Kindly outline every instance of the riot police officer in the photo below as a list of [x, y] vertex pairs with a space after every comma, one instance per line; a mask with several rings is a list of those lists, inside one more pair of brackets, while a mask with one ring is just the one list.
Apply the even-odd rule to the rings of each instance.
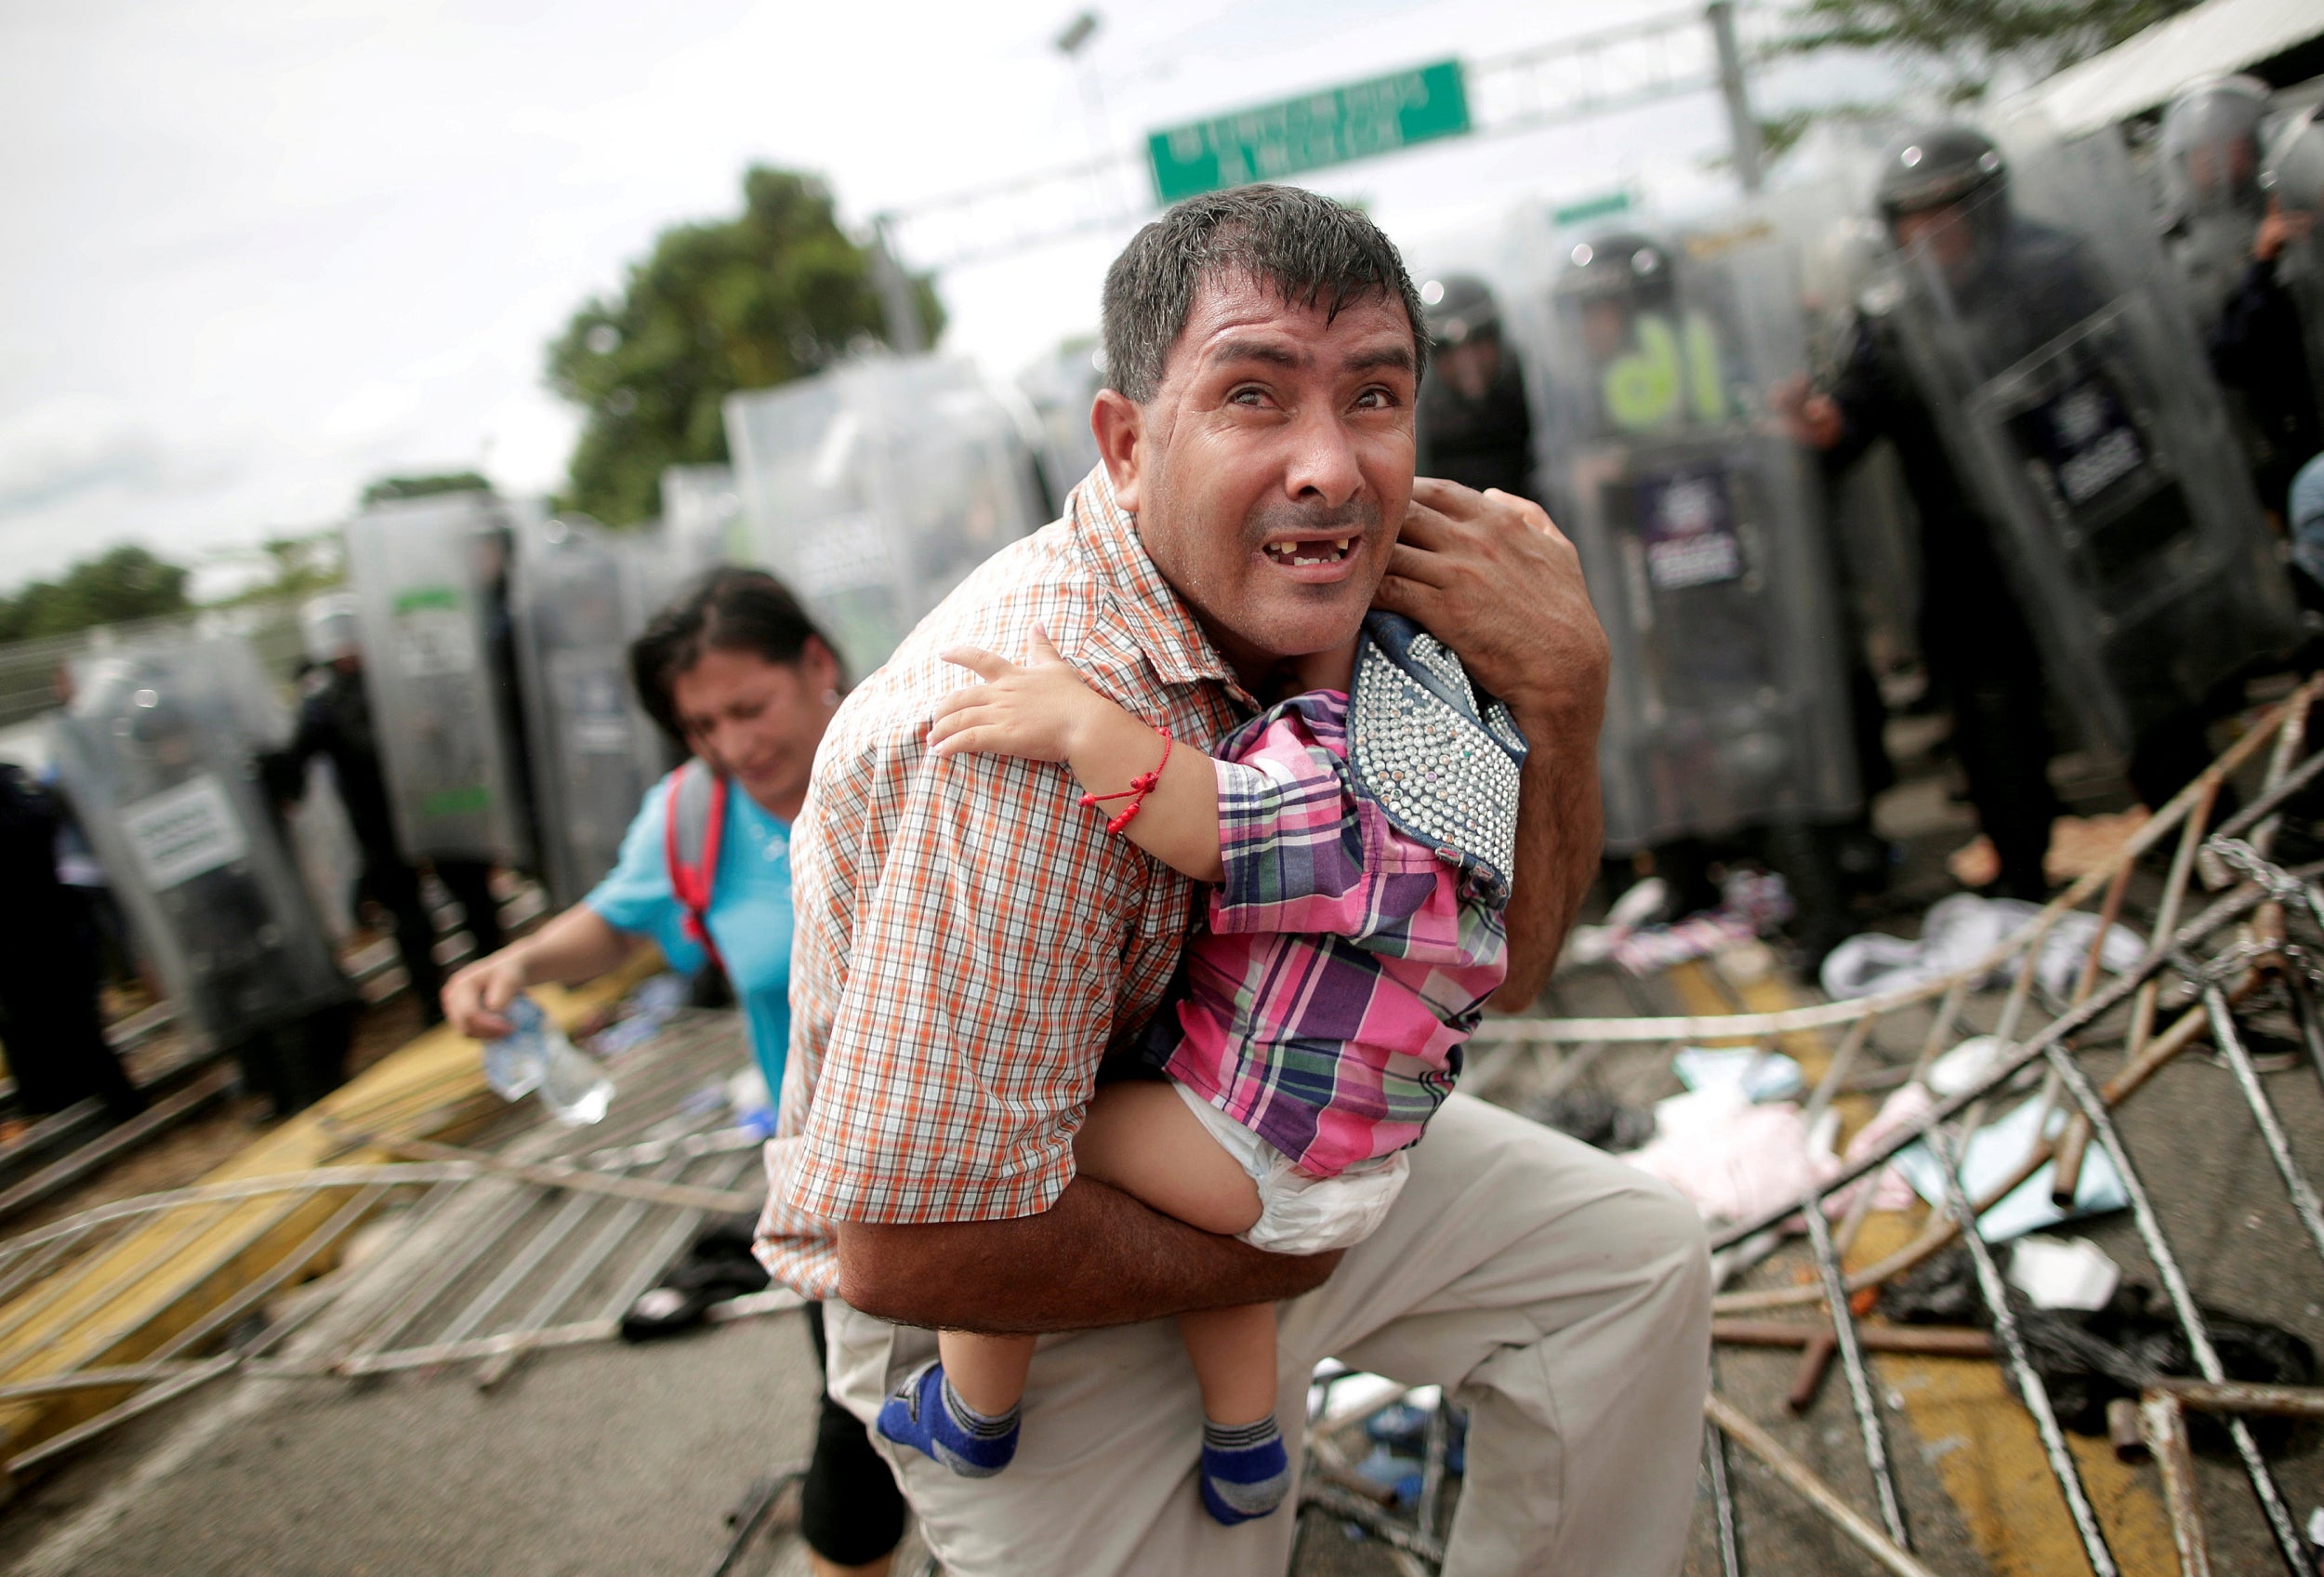
[[[323, 681], [303, 701], [288, 748], [267, 756], [263, 763], [269, 785], [277, 800], [293, 803], [304, 793], [306, 762], [319, 755], [331, 762], [336, 785], [362, 855], [362, 891], [389, 913], [399, 955], [427, 1022], [440, 1022], [442, 975], [433, 955], [435, 926], [421, 895], [420, 877], [397, 840], [365, 681], [353, 597], [338, 592], [313, 599], [300, 612], [309, 661], [322, 665]], [[475, 860], [443, 860], [437, 872], [460, 908], [480, 957], [497, 950], [505, 939], [489, 885], [489, 867]]]
[[2324, 443], [2299, 308], [2278, 273], [2287, 248], [2304, 237], [2310, 217], [2263, 189], [2260, 129], [2270, 99], [2266, 85], [2246, 75], [2204, 79], [2183, 92], [2165, 111], [2159, 139], [2170, 223], [2168, 237], [2216, 375], [2232, 395], [2262, 507], [2280, 519], [2292, 475]]
[[[1794, 385], [1781, 401], [1796, 438], [1823, 453], [1828, 470], [1843, 470], [1882, 436], [1891, 440], [1921, 522], [1924, 582], [1921, 635], [1925, 660], [1954, 709], [1955, 747], [1984, 830], [2000, 855], [1999, 893], [2040, 901], [2049, 890], [2042, 864], [2060, 805], [2046, 775], [2052, 747], [2036, 643], [2025, 614], [2010, 592], [1991, 523], [1959, 473], [1878, 298], [1860, 312], [1839, 378], [1823, 392]], [[1966, 311], [1982, 311], [1971, 329], [2011, 343], [1994, 347], [1996, 359], [2009, 361], [2095, 307], [2105, 297], [2071, 238], [2013, 215], [2006, 198], [2007, 168], [1996, 145], [1971, 127], [1947, 125], [1906, 137], [1884, 152], [1875, 198], [1895, 245], [1925, 246]]]
[[1433, 347], [1429, 378], [1421, 390], [1417, 414], [1419, 474], [1445, 478], [1482, 491], [1491, 488], [1530, 497], [1532, 431], [1521, 368], [1504, 338], [1499, 308], [1489, 286], [1472, 275], [1456, 274], [1422, 284], [1421, 296]]

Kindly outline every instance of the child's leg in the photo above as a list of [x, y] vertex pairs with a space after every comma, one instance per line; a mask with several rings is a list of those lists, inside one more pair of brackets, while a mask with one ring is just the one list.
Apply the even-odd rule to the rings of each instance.
[[962, 1477], [980, 1478], [997, 1474], [1012, 1460], [1019, 1434], [1019, 1408], [1036, 1340], [1033, 1336], [993, 1336], [956, 1331], [939, 1332], [940, 1358], [915, 1371], [883, 1405], [876, 1425], [880, 1434], [897, 1444], [914, 1447]]
[[1262, 1304], [1189, 1313], [1179, 1317], [1180, 1328], [1201, 1386], [1206, 1418], [1201, 1460], [1201, 1495], [1207, 1511], [1226, 1526], [1267, 1515], [1278, 1506], [1289, 1486], [1289, 1464], [1274, 1413], [1277, 1370], [1276, 1329], [1274, 1305]]
[[1129, 1193], [1154, 1209], [1203, 1230], [1228, 1237], [1248, 1230], [1261, 1213], [1256, 1185], [1238, 1161], [1221, 1147], [1173, 1085], [1164, 1080], [1113, 1083], [1099, 1092], [1075, 1141], [1077, 1171]]
[[[1080, 1171], [1129, 1193], [1151, 1207], [1207, 1231], [1229, 1236], [1250, 1228], [1261, 1213], [1257, 1185], [1189, 1108], [1177, 1089], [1162, 1081], [1109, 1085], [1095, 1100], [1075, 1146]], [[1207, 1511], [1221, 1524], [1232, 1525], [1271, 1513], [1280, 1503], [1289, 1484], [1289, 1465], [1274, 1414], [1277, 1369], [1275, 1319], [1272, 1305], [1255, 1305], [1182, 1314], [1178, 1320], [1201, 1387], [1206, 1421], [1202, 1451], [1201, 1494]]]
[[1201, 1389], [1206, 1418], [1213, 1424], [1235, 1427], [1271, 1417], [1275, 1408], [1277, 1382], [1276, 1325], [1273, 1305], [1260, 1304], [1186, 1313], [1179, 1317], [1180, 1328]]

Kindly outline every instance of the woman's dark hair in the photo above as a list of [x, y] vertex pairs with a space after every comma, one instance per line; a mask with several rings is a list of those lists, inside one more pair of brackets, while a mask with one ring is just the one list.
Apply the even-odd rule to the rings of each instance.
[[630, 676], [640, 702], [654, 721], [681, 747], [686, 743], [674, 699], [674, 682], [711, 650], [744, 652], [772, 664], [797, 665], [812, 637], [838, 655], [784, 582], [764, 571], [723, 565], [707, 572], [653, 617], [629, 647]]

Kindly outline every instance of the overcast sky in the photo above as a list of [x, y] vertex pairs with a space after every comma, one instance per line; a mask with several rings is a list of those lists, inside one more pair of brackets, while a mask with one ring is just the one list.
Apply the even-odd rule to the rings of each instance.
[[[1097, 133], [1070, 67], [1049, 45], [1077, 0], [808, 6], [732, 0], [74, 0], [41, 7], [18, 0], [0, 25], [0, 186], [10, 205], [0, 324], [0, 590], [125, 539], [140, 540], [226, 584], [233, 548], [331, 522], [368, 479], [393, 470], [480, 468], [510, 491], [544, 491], [560, 482], [575, 420], [540, 384], [542, 346], [586, 297], [613, 289], [663, 225], [735, 209], [740, 170], [755, 159], [824, 173], [851, 224], [884, 208], [1086, 155]], [[1109, 1], [1087, 56], [1117, 144], [1176, 121], [1453, 54], [1474, 60], [1674, 8], [1671, 0], [1543, 6], [1536, 0]], [[1724, 144], [1720, 105], [1701, 95], [1563, 130], [1453, 144], [1309, 177], [1321, 189], [1366, 199], [1419, 271], [1468, 259], [1525, 196], [1581, 196], [1636, 180], [1670, 193], [1716, 190], [1701, 161]], [[940, 285], [953, 321], [944, 345], [1009, 376], [1064, 336], [1094, 328], [1098, 279], [1126, 235], [1117, 231], [949, 272]]]

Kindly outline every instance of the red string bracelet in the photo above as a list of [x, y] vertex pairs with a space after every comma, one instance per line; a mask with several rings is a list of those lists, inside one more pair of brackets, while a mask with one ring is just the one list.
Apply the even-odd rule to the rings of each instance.
[[1102, 795], [1085, 792], [1078, 797], [1078, 803], [1085, 808], [1094, 808], [1108, 801], [1129, 798], [1132, 802], [1106, 822], [1108, 834], [1119, 834], [1140, 812], [1148, 794], [1155, 788], [1170, 757], [1174, 740], [1168, 727], [1156, 725], [1155, 732], [1164, 739], [1164, 749], [1161, 760], [1152, 771], [1133, 777], [1129, 789]]

